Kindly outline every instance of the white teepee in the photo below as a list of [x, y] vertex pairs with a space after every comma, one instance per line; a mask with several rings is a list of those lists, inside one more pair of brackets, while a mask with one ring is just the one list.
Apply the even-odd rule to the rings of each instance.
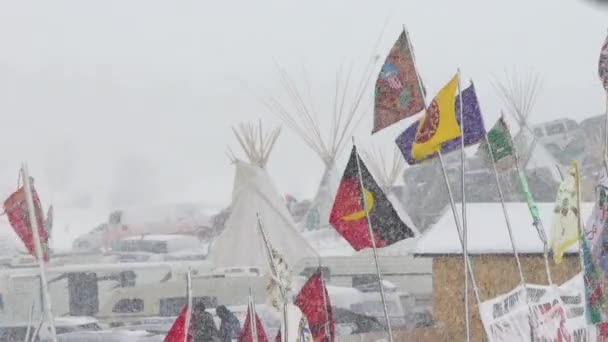
[[495, 82], [494, 85], [507, 108], [507, 112], [519, 124], [520, 130], [514, 138], [515, 146], [519, 155], [520, 163], [521, 167], [528, 170], [533, 169], [546, 168], [555, 182], [561, 182], [561, 170], [558, 162], [538, 139], [529, 124], [529, 119], [536, 101], [540, 87], [539, 78], [537, 74], [533, 73], [526, 73], [525, 77], [521, 77], [517, 72], [506, 73], [504, 82]]
[[258, 214], [268, 238], [275, 249], [284, 256], [289, 266], [293, 267], [296, 263], [304, 258], [311, 257], [316, 258], [317, 254], [302, 236], [298, 232], [287, 208], [283, 200], [264, 167], [279, 133], [279, 129], [273, 130], [270, 134], [263, 135], [261, 125], [258, 132], [252, 125], [241, 125], [239, 130], [235, 129], [234, 132], [250, 160], [249, 164], [232, 157], [236, 170], [232, 198], [231, 213], [226, 222], [224, 230], [213, 243], [208, 257], [215, 268], [248, 267], [257, 267], [265, 273], [269, 272], [268, 261], [263, 240], [258, 229]]
[[413, 222], [402, 202], [398, 197], [394, 190], [395, 185], [402, 174], [405, 167], [405, 162], [398, 147], [393, 144], [393, 154], [391, 159], [385, 155], [382, 149], [376, 147], [369, 150], [363, 150], [362, 152], [366, 165], [374, 177], [376, 181], [391, 203], [403, 222], [414, 231], [416, 237], [419, 235], [419, 231]]
[[[320, 112], [328, 121], [323, 122], [319, 120], [318, 107], [311, 95], [311, 88], [307, 78], [301, 89], [285, 70], [279, 68], [279, 76], [287, 97], [287, 101], [282, 102], [275, 98], [264, 102], [271, 111], [276, 115], [291, 129], [315, 152], [325, 165], [325, 170], [316, 194], [308, 211], [299, 224], [301, 229], [311, 231], [330, 227], [329, 218], [340, 179], [340, 176], [335, 167], [336, 160], [349, 144], [353, 133], [365, 113], [367, 89], [377, 60], [373, 59], [363, 73], [359, 84], [355, 87], [350, 83], [351, 73], [347, 74], [344, 79], [339, 72], [336, 78], [335, 90], [332, 103], [326, 103], [326, 108], [322, 108]], [[321, 128], [327, 124], [327, 131]]]

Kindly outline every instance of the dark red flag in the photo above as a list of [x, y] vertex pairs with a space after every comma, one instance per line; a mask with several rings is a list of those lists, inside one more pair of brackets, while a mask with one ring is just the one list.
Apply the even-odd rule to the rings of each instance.
[[[333, 314], [331, 305], [327, 291], [322, 280], [322, 275], [320, 269], [313, 274], [302, 288], [296, 298], [295, 303], [300, 309], [307, 319], [314, 341], [334, 341], [335, 337], [335, 322], [333, 318]], [[327, 334], [326, 331], [326, 322], [327, 324]]]
[[[185, 334], [184, 328], [186, 323], [186, 318], [188, 305], [185, 305], [181, 312], [174, 322], [172, 326], [165, 337], [164, 342], [184, 342]], [[192, 337], [190, 333], [188, 335], [188, 342], [192, 342]], [[190, 322], [191, 327], [192, 322]]]
[[[12, 227], [24, 244], [29, 253], [35, 257], [36, 256], [32, 225], [31, 225], [29, 213], [25, 197], [25, 192], [24, 187], [21, 187], [8, 197], [4, 202], [4, 210]], [[44, 218], [42, 209], [38, 195], [34, 188], [33, 184], [31, 184], [31, 189], [34, 205], [36, 219], [38, 223], [38, 228], [44, 261], [49, 261], [48, 248], [48, 235], [44, 227]]]
[[[338, 189], [330, 217], [330, 223], [350, 244], [356, 250], [372, 247], [368, 229], [368, 218], [371, 224], [376, 247], [383, 247], [414, 236], [413, 230], [401, 220], [391, 203], [378, 185], [357, 153], [356, 147], [353, 147], [350, 158]], [[360, 167], [365, 199], [367, 203], [367, 213], [364, 202], [359, 176], [357, 161], [358, 159]]]
[[[239, 337], [238, 342], [253, 342], [253, 336], [251, 330], [251, 310], [248, 311], [245, 322], [241, 331], [241, 335]], [[268, 342], [266, 334], [264, 330], [263, 325], [257, 314], [255, 314], [256, 327], [257, 337], [258, 342]]]

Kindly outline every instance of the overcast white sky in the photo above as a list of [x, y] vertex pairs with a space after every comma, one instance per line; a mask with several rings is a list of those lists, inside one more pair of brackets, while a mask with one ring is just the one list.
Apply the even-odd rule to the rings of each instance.
[[[460, 66], [464, 79], [474, 78], [487, 122], [495, 119], [502, 104], [490, 84], [494, 77], [503, 75], [504, 69], [535, 70], [542, 78], [543, 86], [532, 120], [538, 122], [566, 116], [577, 120], [604, 112], [605, 97], [597, 77], [598, 53], [606, 34], [608, 13], [578, 1], [532, 0], [494, 1], [472, 0], [380, 1], [335, 0], [177, 1], [0, 1], [0, 150], [0, 192], [7, 195], [15, 188], [19, 162], [27, 159], [44, 203], [55, 202], [58, 222], [75, 225], [76, 216], [104, 219], [110, 206], [193, 200], [226, 205], [232, 187], [233, 169], [224, 153], [226, 144], [238, 147], [229, 127], [239, 122], [261, 119], [268, 125], [280, 123], [243, 87], [243, 81], [260, 93], [274, 93], [280, 89], [273, 61], [285, 66], [292, 75], [300, 75], [304, 66], [318, 100], [333, 97], [335, 70], [351, 64], [360, 72], [375, 53], [384, 58], [405, 23], [410, 32], [420, 71], [430, 93], [434, 93]], [[268, 168], [281, 191], [301, 196], [313, 196], [323, 169], [321, 161], [285, 126]], [[366, 140], [371, 127], [371, 110], [357, 135]], [[379, 138], [391, 149], [390, 142], [397, 131], [406, 127], [405, 122]], [[387, 25], [377, 51], [371, 51], [386, 21]], [[331, 107], [318, 108], [329, 117]]]

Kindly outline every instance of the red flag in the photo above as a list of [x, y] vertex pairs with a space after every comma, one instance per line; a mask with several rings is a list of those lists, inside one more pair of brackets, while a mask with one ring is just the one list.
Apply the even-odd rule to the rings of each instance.
[[[295, 300], [295, 304], [297, 305], [308, 320], [310, 330], [312, 334], [314, 341], [334, 341], [335, 337], [335, 322], [333, 318], [332, 308], [327, 291], [322, 280], [321, 270], [317, 270], [309, 279], [300, 291]], [[327, 336], [325, 324], [328, 323], [327, 330], [330, 336]]]
[[[33, 229], [30, 220], [29, 213], [25, 197], [25, 191], [23, 186], [7, 198], [4, 203], [4, 210], [12, 227], [24, 244], [30, 254], [36, 257], [34, 240], [33, 235]], [[34, 205], [36, 219], [38, 223], [39, 232], [42, 249], [43, 259], [48, 262], [49, 258], [48, 251], [48, 236], [44, 227], [43, 212], [38, 195], [32, 183], [31, 189]]]
[[[251, 310], [248, 310], [247, 316], [239, 337], [238, 342], [252, 342], [253, 338], [251, 330]], [[255, 314], [256, 326], [257, 338], [258, 342], [268, 342], [268, 340], [263, 327], [262, 323], [257, 314]]]
[[[188, 306], [186, 304], [181, 312], [174, 322], [174, 323], [168, 332], [163, 342], [184, 342], [185, 334], [184, 329], [186, 321], [187, 310]], [[192, 337], [190, 333], [188, 335], [188, 342], [192, 342]]]

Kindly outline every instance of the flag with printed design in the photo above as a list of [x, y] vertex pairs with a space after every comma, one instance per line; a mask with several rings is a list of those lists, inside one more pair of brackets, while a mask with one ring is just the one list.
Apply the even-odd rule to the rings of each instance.
[[[464, 142], [465, 146], [474, 145], [484, 139], [485, 133], [484, 123], [479, 104], [473, 83], [471, 82], [470, 86], [465, 89], [461, 92], [463, 105], [464, 128], [462, 127], [460, 115], [460, 96], [456, 96], [454, 101], [456, 120], [459, 126], [460, 131], [464, 132]], [[411, 152], [419, 122], [417, 121], [411, 125], [396, 139], [396, 143], [408, 164], [412, 165], [421, 162], [413, 159]], [[460, 149], [462, 140], [458, 137], [445, 142], [441, 146], [441, 152], [445, 154]], [[427, 158], [422, 160], [431, 159], [432, 155]]]
[[411, 116], [424, 110], [424, 95], [420, 80], [416, 70], [412, 52], [410, 46], [406, 32], [403, 31], [388, 54], [376, 81], [375, 92], [374, 119], [373, 134], [407, 117]]
[[460, 130], [456, 119], [454, 102], [456, 91], [458, 84], [458, 75], [455, 75], [438, 93], [428, 106], [424, 116], [420, 120], [416, 132], [412, 146], [411, 154], [413, 159], [419, 161], [424, 159], [434, 154], [440, 150], [442, 144], [460, 136]]
[[574, 161], [573, 164], [569, 169], [559, 187], [553, 213], [553, 218], [551, 224], [551, 229], [550, 244], [552, 248], [555, 263], [558, 264], [562, 262], [564, 252], [571, 246], [577, 243], [582, 232], [580, 230], [580, 213], [578, 193], [578, 171], [576, 163]]
[[394, 208], [370, 173], [358, 154], [354, 146], [337, 191], [330, 216], [330, 223], [349, 243], [356, 251], [372, 247], [368, 226], [368, 219], [372, 228], [372, 233], [376, 247], [384, 247], [413, 236], [415, 232], [402, 221]]

